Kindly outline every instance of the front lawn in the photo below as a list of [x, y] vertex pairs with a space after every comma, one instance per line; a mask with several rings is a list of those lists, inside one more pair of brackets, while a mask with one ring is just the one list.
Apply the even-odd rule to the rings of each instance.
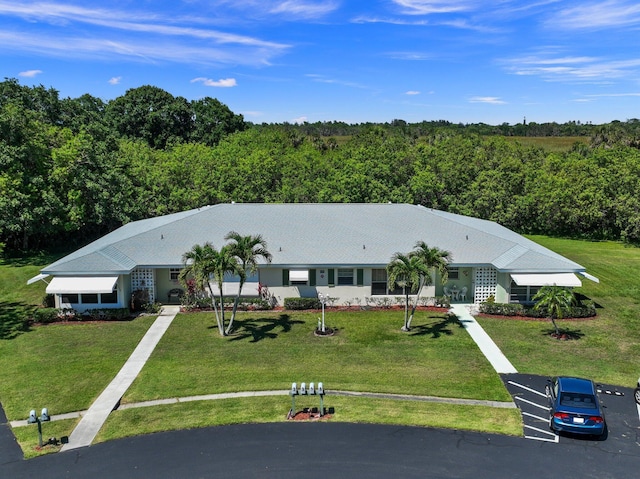
[[600, 283], [595, 283], [587, 279], [582, 279], [583, 286], [575, 290], [594, 300], [597, 305], [597, 316], [593, 319], [578, 321], [561, 320], [557, 321], [560, 328], [573, 332], [580, 340], [559, 341], [547, 336], [553, 325], [548, 321], [529, 321], [506, 319], [478, 318], [479, 322], [520, 372], [547, 375], [573, 375], [587, 377], [603, 383], [633, 387], [640, 374], [640, 320], [638, 316], [640, 301], [640, 249], [613, 242], [592, 242], [533, 236], [533, 240], [586, 267], [587, 271], [600, 279]]
[[179, 314], [123, 399], [123, 403], [165, 398], [238, 391], [281, 390], [289, 388], [292, 382], [323, 382], [326, 389], [372, 392], [381, 392], [509, 401], [510, 397], [493, 369], [463, 328], [445, 314], [426, 311], [417, 311], [410, 334], [400, 331], [403, 313], [398, 311], [365, 311], [351, 312], [330, 310], [327, 314], [327, 325], [338, 330], [336, 336], [320, 338], [313, 335], [318, 314], [306, 312], [260, 312], [239, 314], [234, 335], [224, 338], [219, 336], [212, 313]]

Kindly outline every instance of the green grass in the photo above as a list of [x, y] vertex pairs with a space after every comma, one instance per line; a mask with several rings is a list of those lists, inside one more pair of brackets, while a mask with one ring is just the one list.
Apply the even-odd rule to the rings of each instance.
[[31, 409], [48, 408], [52, 415], [87, 409], [99, 394], [115, 376], [153, 321], [154, 317], [143, 317], [129, 322], [119, 322], [60, 324], [38, 327], [13, 339], [0, 339], [0, 399], [9, 420], [25, 419]]
[[634, 386], [640, 374], [640, 323], [637, 312], [640, 301], [640, 249], [613, 242], [592, 242], [533, 236], [533, 240], [585, 266], [587, 271], [600, 279], [599, 284], [583, 278], [583, 286], [575, 290], [594, 300], [598, 306], [596, 318], [582, 321], [557, 320], [560, 328], [576, 333], [581, 339], [568, 341], [558, 341], [547, 335], [552, 327], [549, 321], [524, 321], [504, 319], [478, 318], [481, 324], [520, 372], [547, 375], [563, 374], [588, 377], [600, 382], [630, 387]]
[[[39, 449], [37, 424], [15, 428], [14, 427], [13, 432], [19, 445], [22, 449], [25, 459], [29, 459], [38, 456], [58, 452], [62, 446], [45, 445]], [[77, 419], [67, 419], [63, 420], [42, 423], [42, 428], [43, 444], [45, 444], [49, 438], [54, 437], [59, 440], [63, 436], [68, 436], [72, 431], [77, 423]]]
[[187, 314], [178, 315], [136, 380], [123, 399], [123, 403], [163, 398], [239, 391], [288, 389], [292, 382], [324, 382], [326, 389], [414, 394], [509, 401], [509, 396], [493, 369], [461, 326], [441, 313], [418, 311], [414, 319], [412, 333], [400, 332], [403, 312], [398, 311], [339, 312], [328, 311], [327, 324], [339, 332], [333, 337], [318, 338], [312, 334], [317, 322], [317, 313], [243, 313], [236, 321], [236, 333], [231, 337], [218, 336], [211, 313]]
[[[212, 313], [179, 314], [125, 398], [124, 402], [234, 391], [287, 389], [292, 382], [323, 381], [329, 393], [324, 403], [337, 409], [330, 421], [376, 422], [454, 428], [521, 434], [519, 411], [470, 406], [331, 396], [331, 389], [501, 400], [509, 399], [501, 382], [465, 331], [455, 322], [433, 312], [419, 312], [412, 333], [401, 333], [402, 311], [342, 312], [327, 311], [327, 324], [338, 329], [336, 337], [316, 338], [312, 333], [318, 313], [242, 313], [235, 335], [222, 339], [215, 328]], [[597, 318], [585, 321], [559, 321], [560, 326], [582, 336], [578, 341], [556, 341], [545, 334], [552, 328], [549, 322], [480, 318], [480, 322], [520, 372], [545, 375], [568, 374], [586, 376], [605, 383], [633, 386], [640, 372], [640, 322], [636, 316], [640, 299], [640, 250], [611, 242], [587, 242], [537, 236], [532, 239], [577, 262], [602, 281], [598, 285], [585, 279], [580, 291], [599, 305]], [[0, 338], [0, 399], [10, 420], [24, 419], [30, 409], [48, 407], [53, 414], [86, 409], [116, 373], [154, 319], [149, 317], [121, 323], [52, 325]], [[291, 400], [288, 396], [207, 401], [114, 411], [100, 433], [99, 441], [169, 429], [252, 422], [283, 421]], [[40, 303], [45, 284], [24, 285], [47, 260], [30, 260], [0, 263], [0, 301], [27, 309]], [[14, 429], [27, 457], [36, 454], [37, 432], [35, 426]], [[73, 420], [43, 424], [45, 437], [68, 435], [77, 421]], [[303, 398], [296, 406], [315, 406], [316, 398]], [[0, 320], [10, 317], [2, 311]]]
[[590, 138], [582, 136], [570, 137], [508, 137], [503, 137], [509, 141], [516, 142], [526, 147], [530, 147], [541, 148], [548, 152], [553, 152], [560, 153], [570, 151], [575, 143], [589, 144]]
[[[244, 423], [261, 423], [284, 422], [292, 400], [287, 396], [201, 401], [123, 410], [112, 413], [96, 439], [100, 442], [140, 434], [145, 434], [177, 429], [183, 429]], [[458, 429], [490, 432], [511, 435], [523, 434], [519, 409], [499, 409], [481, 406], [465, 406], [436, 403], [333, 396], [327, 395], [324, 399], [325, 408], [334, 407], [335, 413], [326, 421], [337, 422], [375, 423], [451, 428], [453, 424]], [[319, 407], [319, 399], [315, 397], [299, 397], [296, 403], [297, 410], [307, 407]]]

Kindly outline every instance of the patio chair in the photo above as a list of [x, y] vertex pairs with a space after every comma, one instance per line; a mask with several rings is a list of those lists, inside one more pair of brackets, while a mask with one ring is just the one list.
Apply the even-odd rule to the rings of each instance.
[[465, 285], [460, 291], [458, 294], [458, 299], [462, 301], [466, 301], [466, 296], [468, 289]]
[[443, 287], [443, 293], [446, 298], [448, 298], [449, 301], [451, 301], [452, 297], [452, 293], [447, 286]]

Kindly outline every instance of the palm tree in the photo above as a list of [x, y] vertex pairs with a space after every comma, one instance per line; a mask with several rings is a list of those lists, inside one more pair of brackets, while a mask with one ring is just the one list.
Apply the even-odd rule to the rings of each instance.
[[562, 319], [566, 311], [568, 311], [575, 302], [575, 298], [571, 290], [565, 287], [554, 286], [542, 286], [532, 299], [536, 302], [533, 308], [537, 310], [543, 309], [547, 311], [550, 319], [555, 329], [556, 336], [558, 336], [560, 331], [554, 319]]
[[214, 255], [212, 263], [212, 268], [211, 272], [219, 290], [219, 297], [220, 313], [221, 319], [219, 323], [219, 330], [221, 335], [224, 336], [228, 334], [225, 328], [225, 316], [223, 290], [224, 278], [227, 273], [240, 276], [242, 281], [244, 280], [245, 274], [234, 256], [229, 245], [225, 245]]
[[418, 241], [409, 256], [414, 256], [420, 258], [425, 268], [420, 277], [420, 282], [416, 296], [408, 322], [407, 327], [410, 328], [411, 322], [415, 313], [420, 295], [423, 287], [428, 286], [432, 284], [432, 269], [440, 274], [442, 284], [446, 283], [448, 279], [448, 266], [451, 260], [451, 252], [443, 250], [436, 247], [430, 247], [423, 241]]
[[[224, 277], [226, 273], [238, 274], [242, 276], [244, 272], [240, 270], [237, 260], [232, 255], [228, 246], [224, 246], [218, 251], [211, 243], [207, 242], [203, 245], [194, 245], [190, 251], [186, 252], [183, 256], [184, 267], [180, 273], [179, 278], [184, 282], [189, 275], [194, 278], [197, 287], [201, 290], [208, 289], [214, 310], [219, 331], [222, 336], [226, 335], [225, 328], [224, 306], [223, 299], [223, 289]], [[216, 303], [216, 297], [210, 281], [212, 276], [218, 287], [220, 311]]]
[[413, 255], [407, 255], [397, 252], [393, 256], [390, 262], [387, 266], [388, 281], [391, 288], [398, 286], [402, 287], [405, 295], [405, 313], [404, 324], [402, 328], [403, 331], [409, 331], [410, 326], [408, 313], [409, 293], [416, 290], [426, 269], [422, 260], [419, 256]]
[[240, 270], [244, 273], [240, 275], [239, 288], [234, 302], [231, 320], [225, 333], [229, 334], [233, 325], [241, 292], [247, 277], [248, 276], [256, 273], [258, 264], [258, 259], [262, 258], [269, 264], [272, 259], [272, 255], [267, 249], [267, 244], [261, 235], [249, 235], [243, 236], [234, 231], [230, 231], [224, 238], [232, 241], [228, 246], [230, 253], [239, 263]]
[[212, 272], [215, 258], [218, 253], [214, 246], [207, 241], [204, 245], [194, 245], [191, 250], [183, 254], [182, 259], [184, 266], [179, 274], [179, 280], [184, 285], [189, 277], [192, 277], [198, 290], [203, 291], [208, 290], [214, 311], [219, 331], [223, 331], [219, 316], [214, 292], [211, 286], [210, 279]]

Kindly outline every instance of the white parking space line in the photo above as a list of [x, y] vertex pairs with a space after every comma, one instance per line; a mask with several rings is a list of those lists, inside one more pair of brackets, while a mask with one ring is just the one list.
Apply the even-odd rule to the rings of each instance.
[[537, 419], [544, 422], [549, 423], [549, 418], [540, 417], [533, 414], [522, 411], [522, 415], [525, 415], [532, 418]]
[[555, 443], [559, 443], [559, 439], [556, 435], [554, 439], [550, 439], [534, 436], [528, 436], [524, 435], [525, 439], [535, 440], [539, 441]]
[[554, 441], [557, 442], [558, 435], [550, 431], [538, 428], [531, 426], [525, 425], [524, 427], [546, 435], [551, 436], [555, 438]]
[[515, 386], [533, 393], [546, 398], [546, 394], [542, 393], [538, 391], [523, 385], [512, 381], [508, 381], [508, 383]]
[[640, 421], [640, 404], [638, 404], [636, 403], [637, 410], [639, 419]]
[[548, 411], [551, 409], [550, 408], [525, 399], [517, 396], [515, 396], [515, 399], [528, 404], [544, 410]]

